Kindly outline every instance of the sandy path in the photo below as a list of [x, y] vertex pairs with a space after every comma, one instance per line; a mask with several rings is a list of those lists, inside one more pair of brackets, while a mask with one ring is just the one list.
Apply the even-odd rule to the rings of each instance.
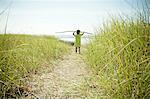
[[83, 83], [86, 77], [88, 77], [89, 73], [87, 69], [87, 67], [82, 57], [82, 55], [74, 53], [74, 49], [72, 49], [69, 54], [65, 55], [62, 59], [57, 60], [55, 64], [54, 65], [54, 69], [51, 71], [43, 73], [40, 75], [35, 75], [30, 83], [31, 86], [32, 84], [32, 89], [36, 96], [37, 96], [41, 99], [84, 99], [85, 97], [81, 95], [77, 88], [79, 88]]

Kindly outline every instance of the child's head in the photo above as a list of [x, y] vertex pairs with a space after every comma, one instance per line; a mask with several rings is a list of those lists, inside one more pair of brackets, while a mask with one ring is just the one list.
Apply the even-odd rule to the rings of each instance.
[[77, 30], [77, 34], [80, 34], [80, 30]]

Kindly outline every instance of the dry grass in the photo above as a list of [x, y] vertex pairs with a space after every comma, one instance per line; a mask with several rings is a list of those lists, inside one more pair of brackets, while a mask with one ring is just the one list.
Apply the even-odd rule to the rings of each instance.
[[150, 25], [143, 22], [144, 17], [141, 16], [141, 18], [136, 20], [129, 19], [125, 21], [124, 20], [112, 19], [112, 21], [108, 23], [104, 24], [104, 25], [103, 29], [99, 30], [98, 31], [99, 34], [95, 36], [96, 37], [91, 40], [91, 42], [88, 47], [88, 52], [87, 50], [86, 56], [87, 60], [91, 67], [95, 75], [93, 78], [98, 85], [99, 89], [100, 88], [99, 92], [102, 91], [103, 95], [100, 97], [104, 98], [125, 99], [131, 99], [129, 98], [138, 99], [142, 99], [140, 98], [147, 99], [150, 95], [150, 65], [150, 46]]
[[[47, 36], [41, 36], [21, 35], [0, 35], [0, 90], [0, 98], [2, 98], [2, 96], [12, 96], [17, 97], [14, 95], [20, 94], [20, 90], [16, 92], [15, 90], [13, 93], [13, 90], [19, 89], [25, 82], [25, 78], [33, 73], [36, 73], [41, 66], [44, 66], [41, 64], [48, 63], [50, 64], [54, 59], [58, 58], [67, 51], [69, 46], [59, 41], [53, 37]], [[47, 67], [50, 68], [52, 67]]]

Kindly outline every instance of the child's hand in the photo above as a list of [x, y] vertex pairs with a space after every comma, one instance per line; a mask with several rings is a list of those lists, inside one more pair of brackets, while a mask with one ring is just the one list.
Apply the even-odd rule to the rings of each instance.
[[84, 33], [85, 32], [82, 32], [82, 36]]
[[76, 32], [73, 32], [73, 35], [76, 35], [74, 33]]

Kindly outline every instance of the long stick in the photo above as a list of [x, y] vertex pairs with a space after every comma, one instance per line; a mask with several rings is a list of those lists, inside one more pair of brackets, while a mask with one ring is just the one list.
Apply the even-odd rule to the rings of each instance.
[[86, 32], [82, 32], [88, 34], [94, 34], [92, 33]]
[[71, 32], [76, 32], [74, 31], [63, 31], [61, 32], [54, 32], [56, 33], [60, 33]]
[[[56, 33], [60, 33], [71, 32], [77, 32], [75, 31], [63, 31], [61, 32], [54, 32]], [[92, 33], [81, 31], [82, 32], [88, 34], [94, 34]]]

